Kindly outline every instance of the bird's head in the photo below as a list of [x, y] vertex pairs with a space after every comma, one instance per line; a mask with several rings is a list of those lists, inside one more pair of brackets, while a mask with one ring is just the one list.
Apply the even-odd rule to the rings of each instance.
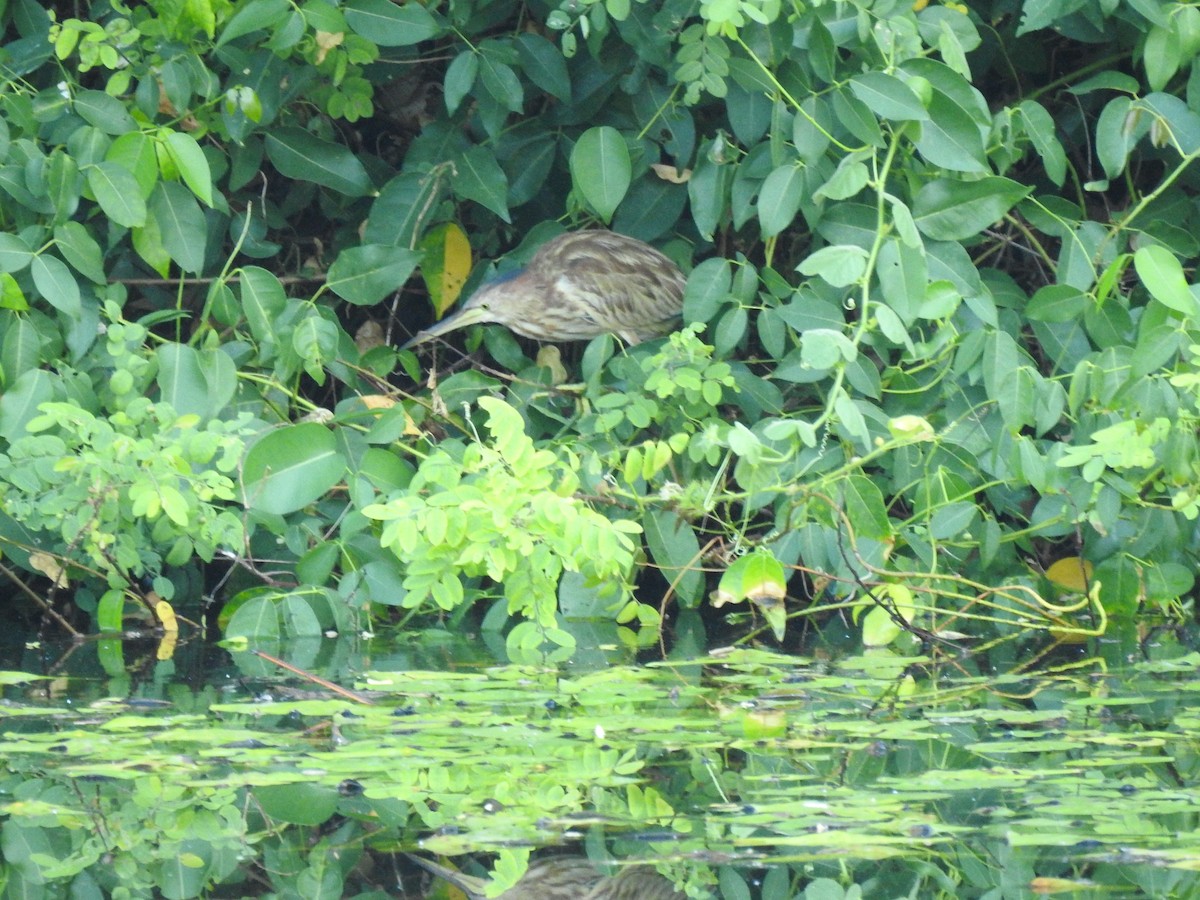
[[513, 322], [521, 319], [524, 305], [521, 301], [525, 294], [522, 285], [524, 270], [517, 270], [497, 277], [485, 283], [468, 299], [458, 311], [421, 331], [400, 348], [405, 349], [452, 331], [476, 324], [495, 323], [512, 327]]

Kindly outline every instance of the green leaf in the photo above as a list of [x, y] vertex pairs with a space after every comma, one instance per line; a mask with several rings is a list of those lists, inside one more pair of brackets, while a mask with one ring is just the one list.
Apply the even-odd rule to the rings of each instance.
[[519, 79], [511, 67], [497, 58], [496, 54], [484, 51], [479, 54], [479, 70], [480, 80], [487, 94], [503, 108], [513, 112], [520, 112], [524, 104], [524, 90]]
[[910, 86], [899, 78], [880, 71], [872, 71], [855, 75], [850, 81], [850, 88], [856, 97], [881, 118], [896, 121], [914, 120], [921, 121], [929, 119], [929, 113], [920, 99]]
[[78, 283], [66, 264], [54, 256], [44, 253], [35, 257], [31, 264], [31, 272], [35, 286], [44, 299], [54, 307], [72, 319], [77, 318], [81, 312], [81, 297]]
[[447, 110], [452, 116], [463, 100], [470, 92], [475, 83], [479, 68], [479, 61], [476, 51], [464, 50], [448, 65], [443, 82], [443, 95]]
[[1163, 93], [1152, 93], [1138, 101], [1134, 107], [1144, 128], [1149, 130], [1156, 146], [1172, 146], [1183, 155], [1190, 156], [1200, 152], [1200, 118], [1181, 97]]
[[676, 592], [686, 606], [693, 607], [698, 604], [703, 594], [704, 581], [700, 566], [700, 547], [694, 532], [689, 524], [672, 510], [653, 510], [647, 517], [645, 523], [645, 537], [650, 554], [659, 567], [665, 580], [674, 586]]
[[1048, 285], [1039, 289], [1030, 300], [1026, 308], [1026, 315], [1030, 320], [1048, 322], [1069, 322], [1078, 320], [1084, 313], [1090, 303], [1088, 296], [1083, 292], [1069, 285]]
[[1032, 187], [1002, 177], [992, 176], [969, 182], [947, 179], [939, 179], [928, 183], [919, 190], [913, 204], [913, 215], [918, 228], [923, 234], [936, 240], [958, 241], [973, 237], [1002, 218], [1015, 204], [1031, 192]]
[[735, 560], [722, 575], [718, 587], [719, 598], [725, 602], [740, 602], [745, 599], [760, 600], [767, 599], [782, 600], [786, 594], [787, 581], [783, 567], [768, 549], [759, 548]]
[[806, 258], [797, 266], [797, 270], [807, 276], [817, 276], [836, 287], [844, 287], [858, 282], [866, 272], [866, 266], [869, 256], [866, 250], [856, 245], [836, 245], [822, 248]]
[[316, 183], [351, 197], [363, 196], [371, 192], [372, 184], [364, 166], [348, 147], [319, 139], [300, 128], [284, 127], [271, 130], [266, 134], [265, 145], [268, 157], [281, 174], [287, 177]]
[[499, 216], [506, 222], [512, 222], [507, 206], [507, 178], [490, 150], [482, 146], [476, 146], [466, 151], [457, 161], [452, 181], [453, 189], [460, 197], [477, 202]]
[[343, 249], [329, 269], [327, 284], [337, 295], [355, 305], [373, 305], [401, 288], [411, 275], [423, 256], [420, 252], [394, 246], [374, 244]]
[[623, 137], [616, 129], [609, 126], [599, 126], [588, 129], [581, 135], [570, 156], [570, 168], [574, 187], [595, 212], [607, 223], [624, 197], [631, 182], [631, 164], [628, 148]]
[[950, 170], [969, 173], [989, 173], [983, 141], [983, 131], [967, 110], [939, 90], [934, 92], [929, 105], [930, 118], [922, 122], [920, 135], [915, 142], [918, 151], [930, 163]]
[[692, 272], [685, 288], [683, 314], [685, 322], [708, 322], [714, 319], [722, 305], [728, 301], [732, 290], [732, 263], [721, 256], [702, 261]]
[[1136, 113], [1131, 114], [1132, 102], [1130, 98], [1118, 95], [1108, 102], [1101, 112], [1096, 124], [1096, 154], [1108, 178], [1113, 179], [1120, 175], [1125, 168], [1129, 154], [1137, 138], [1136, 122], [1137, 117]]
[[418, 2], [409, 2], [398, 5], [387, 0], [347, 0], [344, 7], [345, 20], [353, 30], [377, 45], [389, 47], [408, 46], [440, 36], [442, 30], [435, 18]]
[[698, 163], [687, 185], [691, 216], [699, 234], [710, 241], [723, 216], [727, 213], [730, 200], [730, 189], [735, 172], [735, 166], [713, 161], [709, 155], [721, 139], [716, 139], [703, 150]]
[[148, 198], [159, 179], [159, 163], [157, 158], [156, 143], [148, 135], [141, 132], [131, 132], [118, 137], [108, 146], [104, 155], [105, 162], [116, 164], [127, 171], [137, 182], [140, 197], [144, 200]]
[[50, 372], [40, 369], [31, 369], [22, 374], [0, 394], [0, 437], [11, 442], [24, 435], [26, 424], [38, 415], [38, 405], [53, 400], [55, 395], [54, 380]]
[[1056, 134], [1055, 122], [1049, 112], [1040, 104], [1033, 100], [1024, 100], [1017, 106], [1017, 113], [1023, 123], [1025, 132], [1029, 137], [1036, 151], [1042, 159], [1042, 163], [1047, 175], [1054, 184], [1061, 187], [1065, 179], [1067, 159], [1064, 149]]
[[198, 273], [203, 269], [207, 238], [207, 229], [204, 215], [192, 194], [180, 184], [172, 182], [160, 182], [151, 197], [149, 208], [158, 226], [162, 244], [172, 260], [185, 272]]
[[212, 181], [210, 167], [202, 149], [192, 136], [183, 132], [171, 131], [166, 136], [165, 143], [168, 153], [186, 184], [200, 201], [208, 206], [212, 207]]
[[873, 480], [863, 475], [854, 475], [844, 480], [842, 497], [844, 511], [853, 535], [860, 538], [864, 537], [878, 541], [889, 540], [893, 534], [881, 491]]
[[41, 351], [42, 343], [36, 329], [26, 317], [10, 319], [5, 329], [0, 346], [0, 384], [14, 384], [20, 376], [37, 368], [41, 361]]
[[217, 49], [232, 40], [255, 31], [270, 29], [277, 24], [289, 7], [287, 0], [253, 0], [236, 11], [229, 19], [216, 42]]
[[833, 94], [832, 103], [834, 114], [839, 122], [858, 140], [869, 146], [880, 147], [884, 146], [884, 138], [876, 118], [870, 109], [847, 89], [843, 88]]
[[[85, 226], [78, 222], [68, 221], [57, 225], [54, 230], [54, 237], [58, 250], [70, 265], [83, 275], [96, 284], [106, 284], [107, 275], [104, 269], [102, 251]], [[0, 271], [5, 271], [2, 258], [0, 258]], [[6, 235], [0, 234], [0, 246], [1, 246]]]
[[346, 462], [338, 448], [334, 434], [324, 426], [313, 422], [286, 426], [268, 433], [249, 450], [244, 463], [242, 481], [244, 492], [242, 500], [247, 507], [259, 512], [283, 515], [299, 510], [318, 499], [341, 479], [346, 469]]
[[270, 344], [275, 343], [275, 323], [286, 307], [287, 299], [283, 286], [274, 274], [259, 267], [249, 266], [242, 269], [240, 275], [240, 294], [243, 310], [252, 334], [259, 343]]
[[1190, 290], [1181, 264], [1171, 252], [1159, 245], [1147, 245], [1139, 248], [1134, 254], [1134, 265], [1139, 277], [1152, 297], [1173, 311], [1194, 318], [1200, 310], [1195, 297]]
[[189, 346], [168, 341], [155, 351], [159, 370], [156, 376], [163, 400], [169, 403], [179, 414], [192, 414], [206, 418], [220, 415], [234, 397], [237, 385], [237, 371], [232, 356], [218, 349], [199, 351]]
[[564, 102], [571, 102], [571, 83], [565, 60], [561, 52], [549, 41], [539, 34], [532, 32], [524, 32], [516, 38], [514, 42], [519, 55], [522, 69], [533, 83], [548, 93]]
[[1160, 91], [1179, 69], [1182, 61], [1180, 33], [1175, 25], [1168, 23], [1162, 26], [1151, 27], [1146, 37], [1142, 56], [1148, 83], [1152, 91]]
[[147, 209], [137, 181], [125, 168], [115, 163], [106, 161], [90, 166], [86, 170], [88, 185], [105, 215], [118, 225], [132, 228], [144, 225], [146, 221]]
[[389, 243], [405, 247], [415, 247], [421, 235], [418, 229], [427, 224], [422, 218], [422, 211], [433, 207], [447, 189], [446, 179], [417, 173], [404, 173], [393, 178], [386, 183], [372, 205], [363, 237], [363, 243]]
[[25, 240], [19, 235], [0, 231], [0, 272], [13, 273], [19, 272], [31, 263], [35, 255]]
[[799, 209], [804, 193], [804, 182], [803, 167], [789, 163], [775, 168], [766, 178], [761, 189], [758, 204], [758, 213], [763, 237], [773, 237], [792, 225]]
[[127, 110], [125, 104], [101, 91], [91, 90], [82, 90], [75, 95], [73, 105], [76, 112], [86, 121], [104, 133], [115, 136], [138, 130], [137, 124]]

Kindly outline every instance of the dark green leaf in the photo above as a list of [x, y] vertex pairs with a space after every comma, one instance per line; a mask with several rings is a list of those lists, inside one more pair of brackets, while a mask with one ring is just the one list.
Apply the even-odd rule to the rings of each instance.
[[984, 134], [982, 129], [966, 110], [945, 94], [935, 90], [929, 106], [930, 119], [922, 122], [920, 136], [916, 141], [917, 149], [928, 162], [955, 171], [974, 173], [984, 173], [989, 171], [983, 144]]
[[376, 44], [387, 47], [407, 46], [437, 37], [442, 32], [437, 22], [420, 2], [408, 2], [400, 5], [384, 0], [347, 0], [344, 7], [345, 21], [354, 31]]
[[196, 200], [186, 188], [176, 182], [160, 182], [150, 200], [150, 210], [158, 227], [162, 244], [174, 262], [185, 272], [198, 273], [203, 269], [207, 236], [207, 228], [204, 216]]
[[854, 76], [850, 81], [850, 87], [856, 97], [881, 118], [896, 121], [914, 120], [921, 121], [929, 119], [929, 113], [915, 92], [901, 79], [880, 71], [871, 71]]
[[792, 225], [803, 198], [803, 168], [793, 163], [786, 163], [772, 171], [763, 183], [758, 204], [758, 214], [761, 225], [761, 231], [764, 237], [773, 237]]
[[962, 240], [974, 236], [999, 220], [1033, 188], [1003, 177], [987, 177], [969, 182], [947, 179], [939, 179], [926, 184], [918, 191], [913, 204], [913, 215], [920, 232], [936, 240]]
[[[80, 222], [68, 221], [55, 227], [54, 236], [58, 250], [70, 265], [83, 275], [96, 284], [103, 284], [107, 281], [101, 249], [86, 228]], [[3, 260], [0, 258], [0, 271], [4, 271]], [[6, 235], [0, 235], [1, 244]]]
[[654, 510], [645, 519], [645, 536], [651, 556], [658, 565], [665, 580], [674, 587], [675, 591], [686, 606], [696, 606], [702, 597], [704, 582], [700, 566], [700, 548], [695, 534], [689, 524], [671, 510]]
[[35, 286], [44, 299], [69, 318], [77, 318], [81, 311], [81, 297], [78, 283], [66, 264], [57, 258], [46, 253], [41, 253], [31, 261], [31, 272]]
[[370, 305], [376, 303], [401, 288], [408, 279], [421, 259], [421, 252], [399, 247], [375, 244], [349, 248], [341, 252], [330, 268], [327, 281], [328, 287], [345, 300], [356, 305]]
[[464, 98], [469, 94], [475, 83], [479, 68], [478, 56], [474, 50], [464, 50], [448, 65], [444, 78], [443, 88], [444, 100], [448, 111], [451, 115], [456, 111]]
[[515, 45], [520, 57], [522, 69], [533, 83], [551, 95], [565, 102], [569, 102], [571, 98], [571, 82], [563, 55], [555, 46], [539, 34], [532, 32], [524, 32], [515, 39]]
[[268, 157], [282, 175], [319, 184], [346, 195], [356, 197], [368, 194], [372, 190], [371, 180], [362, 164], [348, 147], [319, 139], [300, 128], [284, 127], [267, 132], [265, 144]]
[[506, 222], [511, 222], [507, 204], [507, 178], [497, 162], [493, 153], [483, 146], [469, 148], [456, 163], [456, 171], [452, 182], [454, 191], [462, 198], [475, 201], [498, 215]]
[[85, 90], [77, 92], [74, 98], [74, 109], [83, 119], [103, 132], [110, 135], [120, 135], [137, 130], [137, 124], [127, 110], [124, 104], [117, 99], [101, 91]]
[[87, 168], [86, 173], [89, 187], [106, 216], [119, 225], [127, 227], [139, 227], [145, 224], [147, 212], [146, 205], [137, 182], [125, 168], [113, 162], [103, 162]]
[[260, 343], [271, 344], [275, 342], [275, 322], [285, 309], [287, 298], [283, 287], [274, 274], [262, 268], [251, 266], [241, 269], [240, 292], [243, 310], [252, 334]]

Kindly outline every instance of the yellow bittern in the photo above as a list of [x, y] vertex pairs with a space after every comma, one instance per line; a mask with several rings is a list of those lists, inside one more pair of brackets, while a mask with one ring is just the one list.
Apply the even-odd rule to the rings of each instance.
[[[686, 900], [685, 895], [675, 890], [671, 883], [647, 865], [626, 868], [611, 876], [601, 874], [590, 861], [580, 856], [557, 856], [534, 861], [516, 885], [498, 896], [495, 900]], [[466, 875], [417, 856], [409, 855], [410, 859], [432, 873], [447, 880], [462, 890], [473, 900], [484, 899], [485, 880]]]
[[486, 283], [456, 313], [422, 331], [403, 345], [404, 349], [455, 329], [478, 323], [498, 323], [523, 336], [545, 342], [589, 339], [612, 332], [630, 345], [668, 333], [681, 314], [685, 276], [666, 255], [640, 240], [605, 230], [586, 230], [562, 234], [541, 246], [524, 269]]

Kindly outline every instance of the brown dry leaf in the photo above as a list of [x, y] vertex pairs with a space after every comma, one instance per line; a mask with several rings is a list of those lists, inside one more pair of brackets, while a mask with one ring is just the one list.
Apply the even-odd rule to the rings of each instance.
[[385, 335], [382, 325], [374, 319], [367, 319], [357, 330], [354, 337], [354, 341], [360, 353], [364, 354], [373, 349], [385, 343]]
[[343, 41], [345, 37], [344, 33], [332, 33], [317, 30], [315, 36], [318, 51], [315, 62], [318, 66], [324, 61], [329, 51], [340, 45]]
[[29, 557], [29, 565], [34, 569], [50, 578], [56, 588], [64, 588], [68, 586], [68, 582], [64, 569], [60, 564], [57, 558], [47, 553], [39, 551], [33, 551]]
[[660, 179], [676, 184], [680, 184], [688, 182], [692, 174], [692, 170], [686, 168], [681, 172], [674, 166], [663, 164], [652, 164], [651, 167]]

